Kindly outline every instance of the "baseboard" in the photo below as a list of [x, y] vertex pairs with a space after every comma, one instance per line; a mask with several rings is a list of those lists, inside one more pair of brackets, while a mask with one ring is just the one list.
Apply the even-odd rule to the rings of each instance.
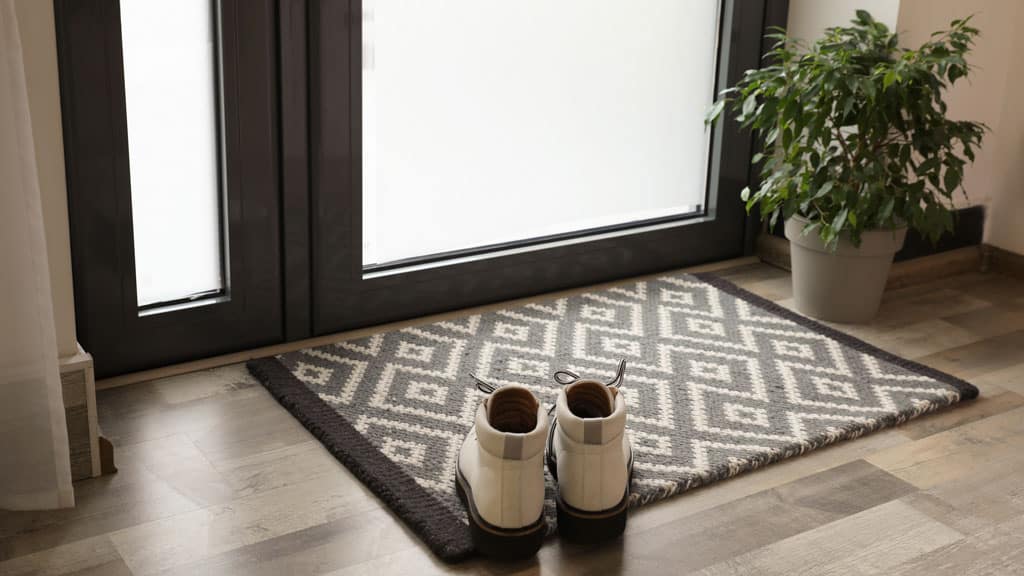
[[903, 247], [895, 256], [894, 261], [900, 262], [967, 247], [976, 247], [982, 244], [985, 215], [985, 206], [978, 205], [954, 210], [955, 231], [945, 234], [934, 244], [912, 229], [909, 230]]
[[79, 346], [77, 354], [59, 359], [60, 374], [68, 435], [72, 477], [74, 481], [100, 476], [102, 472], [101, 464], [93, 362], [93, 358]]
[[776, 267], [789, 271], [791, 270], [790, 249], [790, 245], [787, 239], [771, 234], [761, 234], [757, 237], [756, 244], [756, 254], [761, 261]]
[[999, 273], [1018, 278], [1024, 278], [1024, 255], [1019, 254], [997, 247], [986, 244], [982, 246], [982, 270], [987, 271], [991, 270]]
[[[982, 246], [976, 245], [949, 250], [906, 260], [894, 262], [891, 268], [886, 288], [893, 289], [922, 283], [961, 273], [980, 270], [982, 266]], [[763, 262], [790, 271], [790, 245], [787, 239], [763, 233], [757, 240], [757, 255]], [[1022, 273], [1024, 273], [1024, 257], [1013, 255], [1020, 259]]]
[[886, 287], [890, 290], [927, 282], [959, 274], [979, 271], [981, 267], [981, 248], [979, 244], [951, 250], [907, 260], [893, 262]]
[[[980, 205], [957, 209], [953, 211], [955, 226], [954, 231], [942, 235], [938, 241], [934, 243], [923, 237], [915, 229], [908, 229], [904, 245], [894, 258], [894, 262], [901, 262], [939, 254], [945, 252], [970, 247], [976, 247], [982, 243], [985, 215], [985, 207]], [[783, 222], [779, 221], [770, 235], [784, 240]], [[764, 237], [763, 233], [759, 238]]]

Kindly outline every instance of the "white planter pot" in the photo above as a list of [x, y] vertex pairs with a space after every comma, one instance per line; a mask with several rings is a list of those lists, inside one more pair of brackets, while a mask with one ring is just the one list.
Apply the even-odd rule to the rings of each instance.
[[785, 222], [785, 234], [790, 243], [793, 290], [796, 309], [803, 314], [827, 321], [847, 323], [864, 323], [874, 318], [880, 304], [894, 255], [903, 246], [907, 228], [864, 231], [860, 247], [855, 247], [844, 235], [834, 252], [826, 247], [815, 230], [806, 235], [801, 232], [808, 221], [801, 217], [793, 217]]

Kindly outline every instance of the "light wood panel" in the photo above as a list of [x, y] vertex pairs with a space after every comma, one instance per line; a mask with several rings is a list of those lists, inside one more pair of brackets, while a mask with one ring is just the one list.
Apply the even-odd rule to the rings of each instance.
[[709, 576], [750, 574], [788, 576], [794, 574], [840, 575], [857, 574], [888, 574], [898, 565], [961, 539], [963, 535], [902, 502], [895, 501], [879, 505], [767, 546], [727, 560], [698, 573]]

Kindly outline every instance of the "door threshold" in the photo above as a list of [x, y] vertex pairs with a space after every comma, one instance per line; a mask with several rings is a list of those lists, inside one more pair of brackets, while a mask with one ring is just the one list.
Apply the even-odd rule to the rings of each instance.
[[[124, 374], [96, 381], [96, 390], [102, 390], [241, 363], [253, 359], [278, 355], [306, 348], [366, 337], [379, 333], [401, 329], [410, 326], [446, 320], [453, 317], [486, 312], [545, 299], [569, 296], [590, 290], [608, 288], [645, 278], [660, 276], [666, 272], [661, 272], [537, 295], [452, 311], [395, 322], [272, 345], [141, 371]], [[683, 268], [678, 270], [682, 272], [698, 272], [721, 271], [757, 263], [761, 260], [756, 256], [748, 256]]]

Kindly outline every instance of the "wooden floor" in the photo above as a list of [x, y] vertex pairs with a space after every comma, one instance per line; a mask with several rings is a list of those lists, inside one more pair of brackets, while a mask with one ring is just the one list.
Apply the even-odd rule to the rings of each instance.
[[[45, 513], [0, 513], [0, 575], [33, 574], [144, 574], [219, 575], [480, 573], [489, 574], [676, 574], [697, 571], [707, 574], [1024, 574], [1024, 282], [980, 272], [889, 292], [875, 324], [841, 328], [886, 349], [968, 379], [981, 388], [982, 398], [957, 408], [796, 458], [635, 511], [622, 540], [596, 550], [548, 542], [533, 561], [500, 566], [478, 560], [452, 567], [441, 564], [239, 366], [169, 378], [101, 392], [99, 404], [102, 429], [115, 444], [119, 474], [76, 484], [77, 509]], [[791, 303], [788, 273], [752, 263], [723, 273], [738, 284], [785, 305]]]

